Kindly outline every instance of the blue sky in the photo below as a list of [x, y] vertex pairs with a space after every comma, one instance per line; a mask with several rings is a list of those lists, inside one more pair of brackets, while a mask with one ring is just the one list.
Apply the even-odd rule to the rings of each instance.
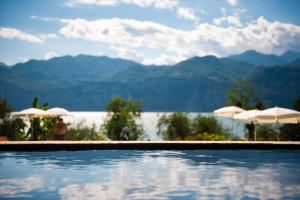
[[0, 0], [0, 61], [10, 65], [20, 62], [24, 62], [30, 59], [49, 59], [56, 56], [86, 54], [125, 58], [146, 64], [171, 64], [195, 56], [214, 55], [220, 57], [236, 54], [252, 49], [269, 54], [281, 54], [288, 50], [300, 51], [300, 1], [296, 0], [173, 0], [53, 0], [49, 1], [31, 0]]

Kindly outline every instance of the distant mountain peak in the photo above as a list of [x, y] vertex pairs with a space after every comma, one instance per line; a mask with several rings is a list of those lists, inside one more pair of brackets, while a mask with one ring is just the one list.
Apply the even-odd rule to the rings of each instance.
[[0, 62], [0, 67], [9, 68], [9, 66], [2, 62]]
[[270, 54], [266, 54], [260, 53], [254, 50], [249, 50], [247, 51], [237, 55], [230, 56], [229, 58], [233, 60], [245, 62], [255, 65], [260, 66], [264, 66], [268, 67], [278, 65], [282, 65], [287, 63], [287, 61], [283, 58], [282, 57]]

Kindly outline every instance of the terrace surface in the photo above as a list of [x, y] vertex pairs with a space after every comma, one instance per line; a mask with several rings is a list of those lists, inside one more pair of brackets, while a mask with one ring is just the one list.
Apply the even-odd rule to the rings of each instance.
[[122, 150], [182, 150], [205, 149], [267, 149], [296, 149], [300, 150], [300, 142], [292, 142], [262, 141], [264, 142], [258, 141], [254, 142], [244, 141], [7, 141], [3, 142], [0, 142], [0, 151], [53, 151], [68, 150], [72, 151], [79, 150], [107, 150], [111, 149]]

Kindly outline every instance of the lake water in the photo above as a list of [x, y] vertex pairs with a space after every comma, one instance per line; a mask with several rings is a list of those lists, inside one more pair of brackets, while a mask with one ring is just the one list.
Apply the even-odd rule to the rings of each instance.
[[[64, 120], [72, 126], [75, 127], [78, 123], [83, 122], [83, 124], [91, 128], [94, 123], [95, 125], [97, 130], [99, 130], [104, 121], [105, 118], [107, 114], [106, 112], [70, 112], [72, 113], [72, 117], [64, 117]], [[158, 119], [164, 114], [169, 114], [171, 113], [155, 112], [143, 112], [141, 116], [141, 122], [140, 122], [143, 126], [145, 130], [145, 132], [151, 140], [161, 140], [160, 136], [157, 135], [157, 127], [156, 129]], [[236, 122], [235, 120], [227, 118], [220, 117], [216, 117], [224, 126], [230, 128], [234, 134], [238, 135], [239, 136], [244, 136], [244, 126]], [[212, 116], [212, 113], [200, 113], [203, 115], [208, 116]], [[190, 113], [191, 117], [195, 116], [199, 113]]]
[[300, 199], [300, 151], [276, 150], [272, 151], [250, 150], [205, 150], [183, 151], [133, 151], [103, 150], [101, 151], [85, 151], [31, 152], [0, 152], [0, 199], [36, 199], [40, 200], [47, 199], [77, 200], [136, 199], [156, 199], [163, 200], [172, 199], [176, 200], [217, 199]]

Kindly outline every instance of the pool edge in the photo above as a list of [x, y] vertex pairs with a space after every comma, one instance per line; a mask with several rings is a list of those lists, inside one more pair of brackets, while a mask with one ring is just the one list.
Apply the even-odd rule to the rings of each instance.
[[237, 149], [258, 149], [262, 150], [277, 149], [286, 149], [295, 150], [300, 149], [300, 142], [268, 142], [270, 141], [262, 142], [236, 141], [8, 141], [4, 142], [0, 142], [0, 151], [58, 151], [65, 150], [69, 151], [86, 150], [114, 150], [112, 149], [121, 150], [185, 150], [208, 149], [226, 149], [230, 150]]

